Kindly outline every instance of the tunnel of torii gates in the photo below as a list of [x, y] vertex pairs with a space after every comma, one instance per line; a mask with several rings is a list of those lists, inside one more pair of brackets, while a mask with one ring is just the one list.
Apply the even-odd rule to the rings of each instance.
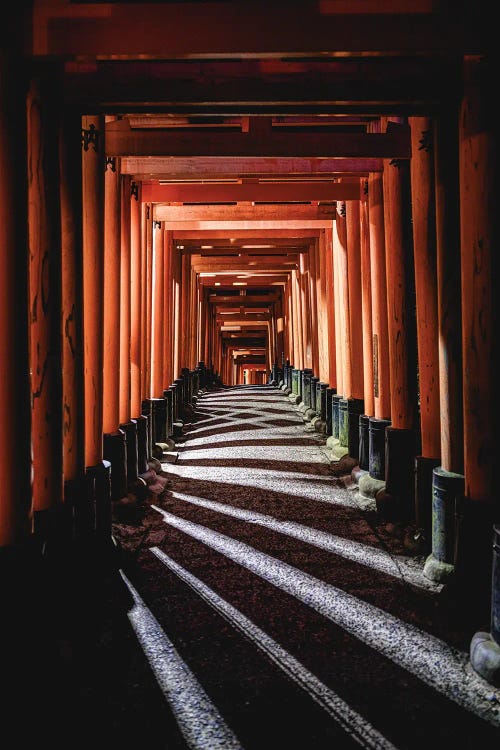
[[[488, 678], [498, 679], [500, 659], [500, 565], [498, 561], [499, 507], [496, 473], [494, 342], [496, 324], [494, 237], [498, 238], [495, 120], [488, 108], [491, 90], [478, 85], [478, 60], [467, 59], [459, 117], [370, 116], [352, 152], [352, 138], [295, 129], [292, 155], [335, 162], [332, 179], [260, 179], [227, 178], [232, 158], [245, 173], [265, 171], [273, 159], [289, 177], [296, 171], [297, 157], [287, 156], [279, 119], [263, 116], [234, 117], [212, 139], [210, 157], [191, 157], [197, 184], [147, 179], [144, 153], [173, 154], [185, 158], [193, 144], [208, 136], [171, 129], [134, 131], [132, 117], [75, 112], [61, 119], [52, 99], [52, 78], [34, 77], [24, 100], [4, 57], [0, 82], [0, 225], [2, 256], [0, 283], [0, 547], [3, 561], [32, 549], [63, 550], [67, 544], [100, 552], [112, 542], [112, 503], [130, 492], [139, 493], [153, 458], [173, 444], [191, 418], [198, 395], [211, 386], [273, 383], [278, 398], [287, 395], [325, 438], [333, 463], [350, 459], [361, 495], [374, 499], [381, 518], [413, 523], [426, 556], [425, 575], [438, 582], [459, 582], [466, 606], [488, 606], [492, 633], [478, 631], [471, 645], [476, 668]], [[134, 149], [141, 138], [150, 138], [155, 150]], [[163, 172], [175, 171], [175, 158], [166, 157]], [[226, 176], [203, 181], [209, 160], [211, 173]]]

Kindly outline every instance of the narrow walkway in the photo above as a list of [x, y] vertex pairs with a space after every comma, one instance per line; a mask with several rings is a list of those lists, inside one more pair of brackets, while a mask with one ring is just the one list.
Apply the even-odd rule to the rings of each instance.
[[[168, 742], [159, 736], [155, 747], [260, 750], [275, 748], [319, 750], [325, 748], [474, 748], [494, 746], [500, 737], [500, 694], [468, 668], [468, 634], [456, 632], [437, 605], [439, 591], [423, 579], [419, 562], [392, 550], [356, 504], [354, 491], [345, 480], [334, 476], [321, 437], [306, 431], [300, 413], [280, 391], [270, 386], [226, 388], [204, 394], [197, 402], [197, 418], [187, 432], [176, 462], [162, 465], [169, 482], [164, 493], [150, 502], [141, 524], [121, 526], [122, 543], [132, 556], [122, 576], [135, 602], [128, 616], [173, 718]], [[143, 740], [152, 738], [144, 726]]]

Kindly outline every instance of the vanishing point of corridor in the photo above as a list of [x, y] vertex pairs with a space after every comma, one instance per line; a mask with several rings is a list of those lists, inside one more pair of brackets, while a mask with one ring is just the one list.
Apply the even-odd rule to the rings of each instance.
[[[468, 661], [469, 631], [437, 597], [441, 587], [422, 576], [423, 560], [405, 553], [403, 535], [387, 534], [367, 507], [360, 505], [349, 475], [334, 476], [323, 439], [305, 423], [300, 412], [279, 389], [268, 385], [209, 389], [197, 401], [194, 419], [158, 477], [157, 485], [139, 513], [114, 526], [124, 552], [123, 578], [134, 602], [127, 615], [164, 699], [163, 717], [124, 730], [162, 748], [244, 748], [248, 750], [311, 748], [483, 748], [495, 746], [500, 726], [500, 693], [471, 670]], [[124, 732], [123, 716], [114, 731]]]

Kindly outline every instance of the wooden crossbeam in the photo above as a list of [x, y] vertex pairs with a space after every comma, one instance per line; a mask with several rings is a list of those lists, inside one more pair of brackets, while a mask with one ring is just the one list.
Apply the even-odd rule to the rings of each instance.
[[175, 185], [143, 184], [141, 197], [143, 201], [157, 203], [179, 202], [186, 203], [211, 203], [220, 202], [261, 201], [274, 202], [289, 201], [304, 202], [315, 201], [360, 200], [360, 183], [325, 182], [313, 181], [298, 182], [234, 184], [205, 184]]
[[120, 161], [120, 169], [123, 174], [129, 174], [138, 180], [165, 179], [171, 180], [229, 179], [249, 177], [260, 178], [284, 178], [293, 175], [297, 178], [312, 177], [333, 177], [345, 175], [366, 176], [371, 172], [381, 172], [383, 168], [383, 160], [378, 158], [305, 158], [283, 157], [279, 158], [258, 156], [254, 157], [224, 157], [223, 159], [215, 157], [176, 157], [147, 155], [149, 156], [124, 156]]
[[188, 222], [217, 222], [228, 221], [232, 222], [293, 221], [299, 222], [310, 221], [331, 221], [335, 219], [336, 211], [336, 204], [321, 204], [317, 206], [312, 204], [264, 204], [251, 205], [245, 204], [223, 205], [205, 205], [195, 206], [191, 205], [171, 206], [160, 204], [153, 204], [153, 216], [155, 220], [175, 223]]
[[410, 130], [406, 127], [396, 127], [386, 133], [338, 133], [284, 132], [279, 128], [273, 128], [270, 118], [252, 117], [249, 132], [218, 131], [177, 131], [170, 129], [132, 129], [127, 118], [106, 123], [105, 146], [107, 155], [116, 157], [157, 155], [166, 156], [231, 157], [295, 157], [378, 158], [405, 159], [411, 156]]

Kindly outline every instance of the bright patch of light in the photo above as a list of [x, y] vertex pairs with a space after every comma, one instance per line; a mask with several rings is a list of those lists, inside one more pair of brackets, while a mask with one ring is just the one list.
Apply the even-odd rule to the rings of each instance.
[[376, 750], [387, 750], [396, 748], [359, 714], [355, 711], [325, 684], [306, 668], [277, 642], [239, 611], [170, 557], [156, 547], [152, 547], [151, 550], [169, 569], [175, 573], [210, 605], [263, 652], [274, 663], [282, 670], [364, 747]]
[[129, 619], [147, 659], [155, 675], [157, 681], [175, 716], [180, 729], [190, 748], [194, 750], [204, 750], [211, 748], [222, 750], [241, 750], [241, 745], [234, 734], [226, 724], [213, 704], [189, 668], [182, 659], [156, 619], [144, 603], [128, 578], [120, 571], [122, 577], [133, 597], [134, 605], [128, 612]]
[[[301, 601], [398, 665], [415, 675], [425, 683], [455, 702], [493, 724], [500, 726], [500, 716], [496, 716], [491, 709], [492, 686], [474, 674], [467, 672], [468, 654], [455, 649], [439, 639], [340, 589], [290, 565], [257, 550], [246, 544], [200, 525], [177, 517], [152, 504], [153, 509], [162, 514], [165, 522], [193, 537]], [[500, 690], [496, 699], [500, 702]]]
[[273, 517], [262, 514], [255, 511], [237, 508], [218, 502], [200, 498], [175, 491], [171, 491], [173, 497], [198, 506], [207, 508], [226, 515], [273, 530], [311, 545], [328, 551], [397, 578], [412, 578], [411, 582], [418, 585], [426, 584], [422, 580], [422, 576], [407, 570], [403, 573], [398, 565], [385, 550], [372, 547], [294, 522], [288, 521], [279, 521]]

